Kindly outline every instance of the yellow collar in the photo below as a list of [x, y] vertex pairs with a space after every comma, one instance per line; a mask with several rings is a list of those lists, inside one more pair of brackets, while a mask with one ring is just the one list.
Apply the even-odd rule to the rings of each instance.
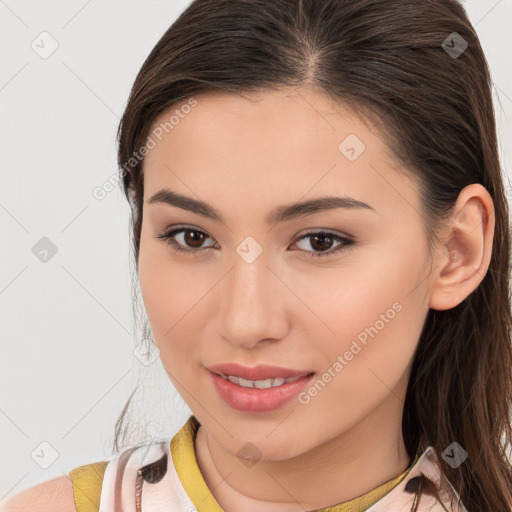
[[[225, 512], [212, 494], [205, 481], [198, 465], [195, 453], [195, 437], [200, 424], [195, 417], [191, 416], [188, 420], [172, 439], [170, 447], [172, 458], [179, 478], [185, 490], [198, 512]], [[315, 512], [363, 512], [387, 494], [403, 480], [420, 457], [417, 453], [414, 461], [403, 473], [365, 494], [346, 502], [319, 509]]]

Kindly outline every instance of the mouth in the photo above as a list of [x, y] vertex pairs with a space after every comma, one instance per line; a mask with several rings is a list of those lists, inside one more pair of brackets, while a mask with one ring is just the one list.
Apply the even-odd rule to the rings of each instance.
[[312, 378], [315, 372], [308, 370], [296, 370], [266, 365], [262, 365], [254, 367], [247, 367], [234, 363], [205, 367], [209, 372], [215, 388], [222, 399], [233, 408], [239, 411], [257, 413], [269, 412], [282, 406], [294, 398], [307, 384]]

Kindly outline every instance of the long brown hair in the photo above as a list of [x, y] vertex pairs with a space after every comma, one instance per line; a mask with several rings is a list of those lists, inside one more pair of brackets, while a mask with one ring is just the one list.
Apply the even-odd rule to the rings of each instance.
[[[437, 227], [449, 215], [460, 191], [471, 183], [482, 183], [494, 200], [495, 230], [490, 268], [477, 289], [455, 308], [444, 311], [429, 310], [414, 359], [404, 406], [402, 429], [409, 455], [432, 444], [438, 456], [442, 477], [450, 480], [469, 511], [512, 511], [512, 469], [507, 451], [512, 444], [512, 349], [511, 344], [512, 322], [510, 290], [510, 225], [498, 151], [490, 71], [478, 38], [462, 5], [454, 0], [194, 0], [158, 41], [138, 73], [119, 127], [118, 160], [124, 192], [131, 206], [133, 254], [137, 269], [142, 219], [144, 160], [133, 155], [148, 142], [149, 131], [156, 117], [172, 105], [207, 90], [222, 90], [237, 94], [286, 86], [313, 86], [332, 97], [345, 100], [362, 118], [384, 127], [382, 135], [398, 160], [404, 163], [419, 183], [428, 241], [433, 244]], [[444, 461], [441, 453], [455, 441], [467, 451], [468, 457], [456, 470]], [[116, 425], [115, 450], [121, 447], [128, 401]]]

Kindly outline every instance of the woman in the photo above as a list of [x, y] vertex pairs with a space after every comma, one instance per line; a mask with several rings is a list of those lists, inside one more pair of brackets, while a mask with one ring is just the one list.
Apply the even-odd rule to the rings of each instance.
[[510, 227], [497, 148], [490, 75], [481, 46], [462, 6], [455, 0], [358, 0], [195, 0], [159, 40], [137, 75], [120, 127], [118, 160], [125, 194], [132, 208], [134, 255], [148, 320], [166, 372], [194, 414], [174, 437], [127, 446], [122, 444], [124, 414], [117, 423], [118, 453], [106, 460], [75, 468], [69, 476], [33, 488], [6, 504], [5, 511], [21, 510], [30, 498], [44, 511], [44, 496], [55, 493], [52, 510], [300, 511], [511, 511], [512, 472], [507, 453], [512, 440], [511, 395]]

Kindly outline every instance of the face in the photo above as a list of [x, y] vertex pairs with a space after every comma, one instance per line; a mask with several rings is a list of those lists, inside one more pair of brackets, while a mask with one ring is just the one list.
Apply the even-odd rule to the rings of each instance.
[[[282, 461], [344, 436], [352, 450], [391, 420], [400, 421], [411, 362], [428, 309], [428, 253], [417, 184], [406, 175], [373, 126], [368, 126], [345, 106], [312, 89], [284, 90], [241, 96], [219, 92], [202, 93], [162, 114], [153, 124], [153, 143], [144, 163], [144, 201], [139, 264], [141, 291], [154, 338], [169, 377], [209, 436], [233, 455], [249, 442], [257, 447], [259, 458]], [[177, 109], [171, 130], [160, 128]]]

